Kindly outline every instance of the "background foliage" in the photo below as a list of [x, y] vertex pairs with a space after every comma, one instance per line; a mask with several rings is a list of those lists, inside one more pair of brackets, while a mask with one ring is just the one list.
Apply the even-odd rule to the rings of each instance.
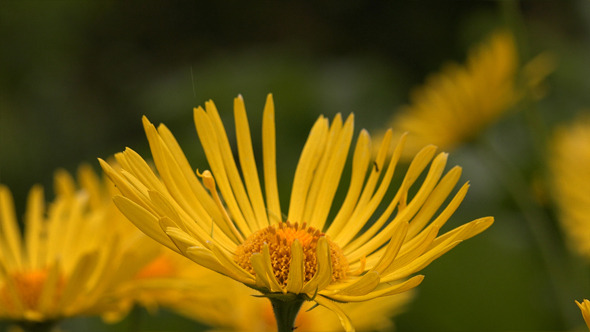
[[[232, 123], [232, 99], [239, 93], [245, 97], [255, 141], [260, 140], [260, 118], [266, 93], [274, 93], [277, 115], [281, 191], [285, 194], [302, 146], [312, 122], [321, 114], [355, 113], [357, 128], [377, 129], [408, 99], [409, 91], [448, 61], [463, 62], [469, 46], [479, 42], [495, 28], [504, 26], [515, 27], [523, 60], [548, 49], [557, 59], [557, 70], [548, 78], [548, 95], [535, 106], [542, 119], [540, 127], [548, 134], [554, 125], [570, 120], [575, 113], [590, 108], [590, 1], [505, 1], [311, 2], [269, 2], [255, 5], [247, 2], [166, 1], [86, 2], [62, 1], [0, 1], [0, 181], [12, 189], [19, 213], [23, 213], [26, 193], [34, 183], [44, 183], [49, 199], [53, 171], [61, 167], [73, 172], [81, 161], [97, 166], [96, 157], [105, 158], [129, 145], [143, 155], [150, 155], [139, 118], [145, 114], [153, 123], [165, 122], [179, 140], [194, 168], [205, 163], [192, 121], [192, 108], [213, 98], [227, 123]], [[558, 298], [535, 240], [520, 211], [490, 168], [490, 159], [480, 153], [477, 146], [469, 145], [451, 153], [450, 162], [464, 167], [463, 179], [472, 182], [471, 190], [454, 219], [456, 225], [483, 215], [495, 215], [496, 223], [489, 231], [463, 244], [425, 270], [426, 278], [409, 310], [395, 321], [399, 331], [516, 331], [581, 329], [583, 321], [573, 300], [590, 297], [589, 266], [566, 253], [560, 229], [554, 223], [547, 224], [555, 254], [566, 267], [568, 276], [559, 294], [572, 300], [564, 307]], [[492, 145], [531, 183], [540, 165], [531, 152], [533, 144], [524, 113], [516, 109], [486, 133]], [[97, 318], [76, 319], [62, 326], [67, 330], [106, 331], [128, 331], [138, 324], [147, 331], [184, 331], [204, 328], [199, 324], [165, 311], [154, 317], [140, 310], [118, 325], [106, 326]], [[546, 203], [547, 213], [553, 214], [550, 204]]]

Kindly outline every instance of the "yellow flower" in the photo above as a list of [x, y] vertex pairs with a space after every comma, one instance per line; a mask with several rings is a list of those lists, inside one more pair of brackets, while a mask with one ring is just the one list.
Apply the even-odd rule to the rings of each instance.
[[[525, 94], [516, 85], [517, 76], [518, 56], [513, 36], [510, 32], [503, 31], [493, 34], [489, 40], [471, 50], [466, 65], [449, 64], [439, 72], [429, 77], [424, 85], [415, 90], [410, 96], [411, 105], [403, 107], [393, 118], [391, 125], [395, 131], [409, 132], [406, 149], [403, 158], [410, 158], [426, 144], [434, 144], [444, 150], [449, 151], [464, 142], [468, 141], [494, 122], [517, 102]], [[553, 70], [552, 58], [544, 53], [525, 67], [522, 72], [526, 86], [537, 95], [541, 94], [539, 87], [547, 74]]]
[[[361, 130], [353, 152], [350, 184], [342, 201], [335, 200], [353, 136], [353, 115], [344, 122], [338, 114], [330, 125], [328, 119], [320, 117], [311, 130], [295, 172], [287, 217], [283, 221], [277, 182], [274, 115], [274, 104], [269, 94], [263, 116], [262, 173], [264, 180], [264, 196], [254, 155], [244, 103], [241, 97], [234, 99], [238, 165], [217, 110], [211, 101], [193, 111], [195, 124], [211, 169], [195, 174], [171, 132], [162, 124], [157, 129], [144, 117], [143, 121], [159, 177], [138, 154], [130, 149], [116, 155], [120, 170], [101, 160], [102, 167], [121, 192], [114, 200], [119, 209], [141, 230], [167, 247], [210, 269], [225, 275], [261, 292], [272, 301], [276, 317], [297, 311], [304, 300], [313, 301], [337, 313], [345, 329], [353, 330], [350, 320], [335, 302], [359, 302], [403, 292], [416, 287], [424, 277], [414, 274], [461, 242], [483, 231], [493, 223], [493, 217], [477, 219], [439, 236], [439, 231], [457, 208], [467, 192], [468, 185], [464, 184], [444, 206], [460, 177], [461, 169], [455, 166], [444, 175], [447, 153], [435, 154], [436, 146], [427, 146], [418, 153], [399, 186], [392, 186], [391, 182], [404, 140], [390, 153], [392, 132], [388, 131], [374, 160], [371, 156], [371, 140], [367, 131]], [[384, 198], [389, 191], [392, 197]]]
[[[136, 271], [158, 251], [157, 246], [151, 244], [151, 240], [133, 229], [112, 203], [97, 177], [87, 165], [80, 169], [80, 184], [82, 189], [78, 191], [72, 177], [64, 171], [58, 171], [55, 176], [56, 198], [46, 210], [43, 191], [40, 186], [33, 187], [29, 194], [24, 222], [25, 232], [21, 235], [15, 213], [11, 191], [5, 186], [0, 186], [0, 320], [19, 321], [24, 327], [49, 326], [62, 319], [73, 316], [102, 314], [111, 310], [117, 310], [116, 302], [107, 295]], [[137, 236], [128, 238], [129, 230]]]
[[574, 124], [558, 128], [553, 137], [551, 153], [549, 160], [551, 175], [551, 180], [553, 196], [558, 208], [558, 218], [565, 232], [569, 239], [568, 243], [573, 250], [590, 261], [590, 195], [588, 189], [590, 185], [590, 175], [587, 171], [590, 167], [590, 117], [580, 118]]
[[580, 303], [577, 301], [575, 301], [578, 306], [580, 309], [585, 322], [588, 328], [590, 329], [590, 301], [586, 299], [584, 299], [582, 303]]

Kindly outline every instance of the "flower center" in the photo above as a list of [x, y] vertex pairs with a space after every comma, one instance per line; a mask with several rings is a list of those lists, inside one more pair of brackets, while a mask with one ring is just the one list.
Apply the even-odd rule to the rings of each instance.
[[[0, 301], [9, 307], [15, 307], [16, 303], [14, 303], [14, 295], [18, 296], [21, 303], [28, 309], [36, 309], [39, 304], [39, 300], [43, 291], [45, 283], [48, 277], [48, 269], [39, 269], [25, 272], [15, 272], [12, 276], [14, 286], [13, 290], [8, 289], [9, 285], [5, 284], [0, 290]], [[56, 298], [61, 295], [61, 290], [63, 283], [61, 279], [57, 284], [58, 289], [54, 294]]]
[[[316, 251], [318, 240], [326, 235], [313, 227], [307, 227], [305, 222], [300, 225], [297, 223], [292, 224], [288, 221], [280, 224], [267, 227], [252, 234], [236, 249], [235, 258], [236, 263], [250, 273], [256, 274], [251, 264], [250, 259], [253, 253], [261, 253], [265, 243], [268, 245], [272, 269], [277, 280], [284, 288], [286, 286], [289, 273], [289, 269], [291, 261], [291, 246], [296, 238], [299, 240], [303, 251], [304, 269], [304, 281], [307, 282], [316, 274], [317, 268], [317, 262]], [[327, 238], [330, 250], [332, 269], [332, 281], [346, 278], [346, 273], [348, 269], [348, 263], [341, 250], [338, 245]]]

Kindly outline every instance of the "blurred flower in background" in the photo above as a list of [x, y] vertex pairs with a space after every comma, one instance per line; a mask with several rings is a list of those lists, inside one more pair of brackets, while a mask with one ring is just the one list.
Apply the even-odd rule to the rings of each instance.
[[[525, 66], [525, 70], [521, 70], [515, 41], [512, 33], [506, 29], [495, 33], [485, 42], [470, 50], [466, 65], [448, 64], [439, 72], [430, 76], [424, 85], [414, 90], [410, 96], [411, 105], [404, 107], [394, 115], [391, 125], [396, 132], [409, 132], [404, 158], [409, 159], [426, 144], [434, 144], [446, 151], [453, 150], [456, 146], [473, 139], [481, 132], [508, 111], [530, 90], [534, 90], [537, 97], [544, 95], [540, 86], [545, 77], [553, 68], [552, 59], [546, 54]], [[523, 75], [526, 80], [525, 84], [518, 85], [518, 78]]]
[[113, 187], [100, 182], [89, 166], [81, 166], [79, 174], [80, 190], [70, 175], [64, 171], [57, 171], [55, 178], [55, 199], [46, 209], [42, 187], [36, 185], [30, 192], [24, 221], [25, 225], [24, 235], [20, 234], [10, 191], [6, 186], [0, 187], [0, 293], [0, 320], [9, 320], [30, 331], [49, 330], [63, 320], [74, 316], [101, 315], [120, 310], [117, 298], [113, 297], [118, 287], [130, 279], [160, 251], [154, 242], [137, 231], [117, 210], [110, 199]]
[[[241, 96], [233, 100], [240, 171], [232, 154], [227, 134], [213, 101], [194, 110], [194, 121], [212, 172], [194, 173], [176, 140], [163, 124], [156, 128], [144, 117], [144, 124], [159, 178], [136, 152], [130, 149], [115, 156], [122, 169], [113, 168], [101, 160], [102, 167], [122, 193], [113, 199], [123, 213], [144, 232], [164, 245], [200, 264], [257, 290], [270, 299], [279, 318], [278, 306], [298, 303], [292, 315], [293, 320], [303, 301], [312, 301], [335, 312], [346, 330], [355, 330], [349, 318], [335, 302], [361, 302], [406, 291], [421, 283], [423, 276], [409, 277], [463, 241], [487, 229], [494, 222], [492, 217], [477, 219], [438, 236], [438, 233], [461, 203], [468, 189], [467, 183], [444, 206], [460, 177], [461, 167], [454, 167], [444, 175], [447, 153], [435, 155], [436, 147], [428, 146], [418, 152], [410, 166], [401, 185], [390, 202], [381, 202], [389, 189], [396, 165], [403, 149], [403, 138], [391, 155], [391, 130], [386, 134], [375, 159], [371, 158], [371, 140], [366, 130], [361, 131], [354, 152], [351, 179], [346, 196], [340, 204], [334, 202], [353, 136], [353, 116], [344, 121], [338, 114], [331, 125], [323, 115], [314, 125], [301, 155], [293, 182], [287, 220], [277, 219], [282, 216], [277, 186], [274, 105], [269, 94], [263, 116], [263, 171], [266, 200], [262, 194], [244, 102]], [[430, 168], [421, 184], [415, 182], [430, 163]], [[333, 220], [328, 218], [333, 203], [339, 207]], [[375, 212], [380, 205], [385, 205], [383, 212]], [[279, 319], [279, 331], [286, 327]], [[286, 321], [287, 330], [294, 325]]]
[[578, 116], [570, 125], [563, 125], [556, 129], [553, 138], [550, 154], [548, 160], [552, 188], [551, 192], [558, 209], [558, 218], [564, 231], [568, 238], [567, 244], [572, 251], [584, 257], [590, 263], [590, 137], [590, 117], [586, 114]]

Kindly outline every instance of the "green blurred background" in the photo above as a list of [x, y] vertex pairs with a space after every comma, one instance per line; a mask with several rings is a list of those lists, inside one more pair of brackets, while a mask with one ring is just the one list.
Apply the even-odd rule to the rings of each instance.
[[[408, 98], [410, 90], [448, 61], [463, 62], [469, 47], [483, 40], [493, 29], [505, 26], [516, 27], [524, 61], [545, 50], [555, 54], [558, 69], [547, 79], [548, 93], [536, 106], [547, 130], [590, 106], [590, 1], [378, 1], [270, 2], [266, 3], [182, 1], [0, 1], [0, 181], [13, 190], [19, 215], [23, 213], [27, 190], [35, 183], [42, 183], [51, 199], [52, 174], [59, 166], [73, 172], [82, 161], [97, 166], [96, 157], [106, 158], [128, 146], [145, 156], [150, 155], [140, 121], [143, 114], [156, 123], [163, 122], [173, 131], [194, 167], [207, 168], [192, 121], [192, 108], [213, 98], [228, 126], [232, 127], [232, 99], [242, 93], [249, 113], [255, 145], [260, 141], [260, 118], [266, 93], [273, 92], [277, 112], [279, 173], [282, 197], [288, 197], [288, 185], [309, 129], [319, 114], [355, 113], [356, 128], [379, 129]], [[408, 311], [395, 319], [398, 331], [555, 331], [585, 329], [579, 311], [572, 300], [590, 297], [590, 277], [587, 265], [565, 251], [560, 231], [556, 224], [548, 224], [556, 255], [564, 264], [568, 276], [561, 294], [572, 303], [564, 307], [557, 298], [537, 246], [519, 210], [496, 179], [476, 147], [468, 146], [452, 152], [449, 163], [464, 166], [463, 179], [471, 182], [470, 194], [452, 220], [455, 226], [481, 216], [494, 215], [497, 223], [488, 231], [456, 248], [424, 270], [426, 277]], [[533, 144], [523, 128], [527, 120], [522, 112], [513, 112], [486, 133], [502, 154], [530, 178], [539, 167], [531, 152]], [[143, 330], [154, 331], [183, 331], [204, 329], [202, 325], [165, 311], [154, 317], [139, 309], [132, 318], [109, 327], [97, 319], [76, 319], [63, 325], [68, 331], [127, 331], [139, 321]]]

